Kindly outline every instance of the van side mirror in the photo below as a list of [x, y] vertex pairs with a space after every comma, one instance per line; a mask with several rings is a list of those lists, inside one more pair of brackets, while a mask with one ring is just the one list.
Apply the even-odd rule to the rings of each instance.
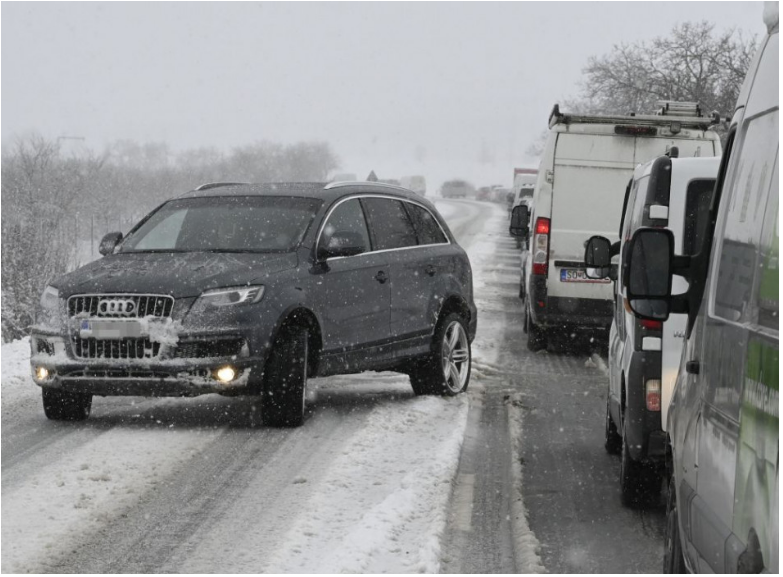
[[108, 255], [113, 253], [115, 248], [119, 244], [123, 237], [122, 232], [112, 232], [106, 234], [102, 239], [99, 245], [99, 253], [104, 256]]
[[318, 260], [323, 261], [329, 258], [353, 256], [367, 251], [364, 240], [360, 233], [348, 231], [339, 231], [329, 236], [325, 244], [318, 247]]
[[612, 245], [609, 240], [601, 236], [593, 236], [586, 242], [584, 259], [586, 267], [586, 276], [591, 279], [604, 279], [610, 277], [611, 267], [611, 253]]
[[673, 250], [674, 238], [670, 230], [663, 229], [641, 228], [634, 233], [629, 243], [628, 256], [628, 266], [623, 269], [624, 278], [623, 282], [627, 292], [627, 298], [631, 309], [638, 318], [666, 321], [671, 311], [671, 293], [674, 258]]
[[527, 237], [529, 234], [529, 219], [530, 221], [529, 206], [522, 204], [513, 208], [509, 231], [512, 237]]

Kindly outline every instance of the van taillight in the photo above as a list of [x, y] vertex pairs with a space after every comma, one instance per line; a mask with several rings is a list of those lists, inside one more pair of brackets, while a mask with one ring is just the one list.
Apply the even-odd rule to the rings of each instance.
[[548, 218], [540, 217], [536, 219], [533, 247], [534, 250], [532, 272], [535, 275], [547, 275], [548, 271], [548, 259], [549, 255], [548, 244], [548, 238], [550, 230], [550, 221]]
[[641, 319], [641, 324], [643, 328], [654, 330], [660, 330], [662, 327], [662, 322], [655, 320]]
[[661, 379], [651, 379], [646, 381], [645, 385], [646, 393], [646, 406], [649, 411], [661, 411]]

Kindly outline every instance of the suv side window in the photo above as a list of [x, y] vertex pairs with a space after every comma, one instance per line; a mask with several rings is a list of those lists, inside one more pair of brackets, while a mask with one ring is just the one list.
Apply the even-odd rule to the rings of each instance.
[[444, 234], [439, 225], [431, 213], [426, 209], [418, 205], [406, 202], [405, 206], [418, 238], [418, 245], [442, 244], [448, 242]]
[[752, 322], [750, 306], [757, 255], [768, 190], [771, 184], [778, 149], [769, 147], [769, 142], [775, 142], [778, 136], [778, 110], [774, 110], [747, 121], [744, 137], [741, 142], [734, 178], [722, 202], [726, 204], [726, 216], [721, 245], [717, 252], [719, 260], [718, 275], [714, 295], [714, 311], [716, 315], [733, 322]]
[[351, 233], [360, 235], [364, 242], [364, 246], [369, 250], [370, 246], [370, 240], [366, 222], [362, 208], [358, 198], [353, 198], [339, 204], [329, 216], [320, 238], [319, 245], [325, 246], [331, 237], [336, 233], [344, 234]]
[[683, 255], [694, 255], [702, 247], [710, 216], [710, 208], [715, 185], [715, 179], [697, 179], [689, 182], [686, 190], [685, 223], [683, 239]]
[[394, 199], [368, 197], [362, 199], [362, 203], [368, 215], [373, 246], [373, 250], [384, 250], [408, 247], [417, 245], [417, 239], [415, 231], [402, 202]]

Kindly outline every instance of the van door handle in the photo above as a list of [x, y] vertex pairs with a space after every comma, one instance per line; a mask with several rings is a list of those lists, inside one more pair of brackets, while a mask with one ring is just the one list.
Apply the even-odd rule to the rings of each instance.
[[374, 277], [379, 283], [383, 284], [387, 282], [388, 278], [387, 274], [383, 271], [379, 271]]
[[426, 274], [430, 276], [434, 276], [436, 272], [436, 268], [434, 266], [430, 264], [425, 269]]

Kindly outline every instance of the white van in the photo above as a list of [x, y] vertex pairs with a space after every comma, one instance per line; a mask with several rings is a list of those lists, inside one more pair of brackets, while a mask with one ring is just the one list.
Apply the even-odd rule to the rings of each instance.
[[[589, 278], [610, 278], [615, 281], [614, 317], [609, 335], [609, 383], [607, 399], [605, 448], [610, 454], [621, 454], [620, 486], [621, 500], [627, 506], [655, 504], [661, 488], [666, 452], [666, 417], [679, 365], [687, 319], [685, 314], [674, 314], [666, 321], [637, 319], [627, 305], [627, 288], [608, 261], [612, 254], [618, 254], [620, 271], [627, 260], [628, 242], [637, 229], [648, 226], [668, 229], [674, 234], [676, 254], [692, 256], [702, 244], [709, 222], [709, 214], [720, 158], [679, 158], [675, 148], [670, 153], [639, 166], [626, 193], [619, 229], [621, 241], [612, 248], [608, 238], [596, 236], [588, 241], [584, 257]], [[675, 294], [687, 291], [687, 283], [680, 277], [675, 277], [672, 289]], [[604, 261], [596, 263], [595, 257], [603, 254]]]
[[545, 348], [552, 333], [569, 335], [578, 330], [590, 329], [606, 337], [612, 320], [612, 287], [609, 279], [587, 279], [583, 260], [585, 244], [592, 235], [600, 235], [616, 241], [624, 192], [636, 166], [664, 154], [673, 147], [678, 147], [680, 157], [718, 157], [721, 152], [719, 136], [709, 128], [718, 120], [701, 116], [698, 105], [689, 103], [661, 103], [661, 112], [656, 115], [619, 116], [592, 116], [564, 114], [555, 106], [549, 119], [550, 132], [539, 168], [533, 200], [534, 205], [529, 233], [532, 237], [520, 291], [525, 300], [525, 329], [528, 334], [528, 348], [533, 351]]
[[400, 186], [408, 189], [422, 196], [426, 196], [426, 180], [424, 176], [420, 175], [414, 175], [410, 176], [404, 176], [400, 178]]
[[513, 185], [513, 191], [515, 196], [513, 206], [518, 206], [524, 198], [532, 199], [537, 178], [537, 170], [533, 169], [515, 169], [519, 172], [515, 173]]

